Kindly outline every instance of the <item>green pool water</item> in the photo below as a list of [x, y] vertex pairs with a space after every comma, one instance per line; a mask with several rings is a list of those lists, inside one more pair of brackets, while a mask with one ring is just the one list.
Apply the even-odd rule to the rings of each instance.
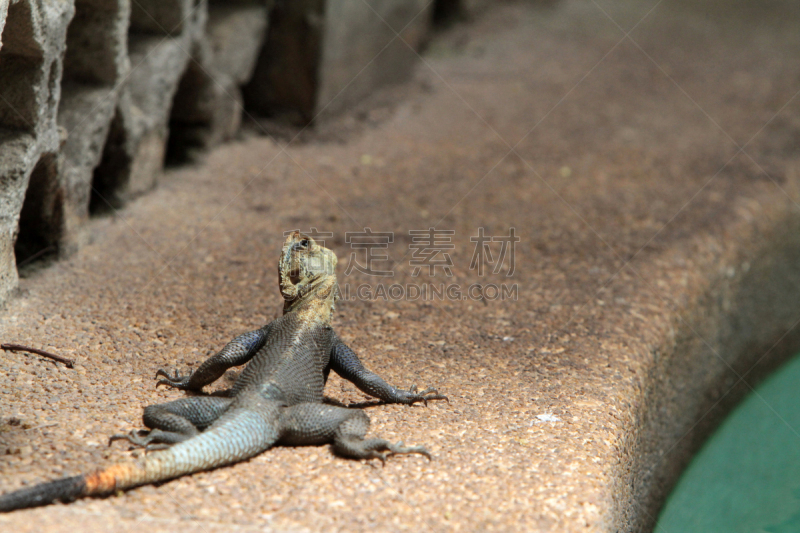
[[747, 396], [702, 448], [684, 473], [667, 502], [659, 518], [655, 533], [779, 533], [800, 532], [800, 354], [794, 358]]

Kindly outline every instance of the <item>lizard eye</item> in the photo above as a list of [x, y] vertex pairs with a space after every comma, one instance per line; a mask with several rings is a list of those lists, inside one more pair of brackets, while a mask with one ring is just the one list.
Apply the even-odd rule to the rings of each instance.
[[307, 239], [302, 239], [299, 244], [303, 248], [307, 248], [309, 244], [309, 240]]

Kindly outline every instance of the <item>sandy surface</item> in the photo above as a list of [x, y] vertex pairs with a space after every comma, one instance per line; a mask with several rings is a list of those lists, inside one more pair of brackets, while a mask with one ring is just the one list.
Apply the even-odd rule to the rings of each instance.
[[[133, 454], [121, 443], [106, 447], [109, 435], [140, 426], [142, 406], [181, 397], [182, 393], [153, 387], [158, 367], [192, 369], [237, 334], [260, 326], [280, 312], [276, 265], [284, 230], [314, 228], [335, 233], [329, 244], [340, 256], [340, 281], [354, 289], [361, 283], [517, 284], [518, 300], [350, 301], [339, 304], [335, 328], [369, 366], [395, 385], [434, 385], [451, 399], [424, 407], [376, 406], [367, 408], [376, 435], [429, 447], [435, 460], [412, 456], [391, 459], [385, 467], [333, 457], [327, 447], [277, 448], [247, 462], [101, 500], [89, 500], [0, 516], [0, 528], [9, 531], [378, 531], [603, 531], [651, 522], [658, 504], [636, 507], [629, 485], [649, 487], [634, 459], [655, 351], [679, 327], [691, 331], [692, 308], [709, 286], [709, 271], [735, 280], [751, 251], [780, 217], [796, 206], [800, 97], [800, 40], [797, 9], [777, 2], [770, 13], [715, 7], [693, 8], [691, 2], [642, 2], [615, 8], [608, 2], [500, 5], [473, 23], [461, 25], [436, 38], [420, 61], [418, 78], [388, 115], [369, 117], [339, 142], [319, 137], [290, 145], [253, 134], [213, 152], [202, 164], [168, 172], [157, 190], [110, 217], [91, 221], [92, 242], [75, 256], [22, 279], [21, 292], [2, 313], [0, 340], [37, 346], [77, 359], [72, 371], [31, 355], [0, 352], [0, 469], [3, 491], [122, 460]], [[387, 279], [344, 272], [351, 250], [344, 233], [364, 228], [395, 233], [388, 250], [394, 277]], [[412, 277], [409, 230], [453, 229], [452, 276]], [[469, 267], [479, 226], [492, 236], [517, 232], [515, 271], [481, 276]], [[350, 384], [334, 376], [325, 394], [345, 404], [367, 399]]]

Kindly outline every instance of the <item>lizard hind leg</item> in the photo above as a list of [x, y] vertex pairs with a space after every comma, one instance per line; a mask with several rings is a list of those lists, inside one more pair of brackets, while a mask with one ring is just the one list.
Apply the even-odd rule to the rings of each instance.
[[301, 445], [331, 443], [334, 452], [342, 456], [355, 459], [378, 459], [385, 463], [387, 456], [395, 454], [421, 454], [431, 459], [429, 452], [423, 446], [407, 447], [402, 442], [392, 443], [380, 438], [364, 438], [369, 428], [370, 421], [367, 415], [360, 410], [315, 403], [305, 403], [285, 408], [280, 420], [282, 435], [280, 443], [288, 445]]
[[188, 439], [198, 434], [212, 424], [230, 404], [233, 399], [224, 397], [203, 396], [182, 398], [171, 402], [148, 406], [144, 409], [143, 422], [150, 430], [146, 431], [133, 430], [129, 433], [113, 435], [110, 439], [109, 444], [115, 440], [126, 440], [135, 446], [143, 447], [150, 451], [167, 447], [171, 445]]

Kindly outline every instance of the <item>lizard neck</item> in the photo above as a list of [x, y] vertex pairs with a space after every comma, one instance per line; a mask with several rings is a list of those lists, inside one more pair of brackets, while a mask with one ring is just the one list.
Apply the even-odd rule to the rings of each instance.
[[301, 290], [295, 300], [284, 300], [284, 314], [292, 312], [305, 316], [310, 320], [330, 326], [332, 316], [339, 293], [338, 283], [335, 276], [326, 275], [312, 281]]

